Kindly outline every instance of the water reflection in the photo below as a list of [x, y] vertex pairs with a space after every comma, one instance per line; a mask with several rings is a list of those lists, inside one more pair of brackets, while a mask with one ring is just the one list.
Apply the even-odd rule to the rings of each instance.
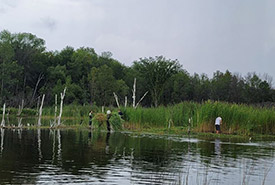
[[37, 130], [37, 136], [38, 142], [37, 140], [38, 146], [38, 158], [40, 162], [42, 158], [41, 143], [41, 130], [39, 127]]
[[108, 131], [106, 137], [106, 142], [105, 153], [108, 154], [109, 154], [109, 141], [110, 135], [110, 131]]
[[8, 183], [9, 184], [38, 184], [42, 183], [55, 184], [63, 183], [104, 184], [263, 184], [272, 184], [274, 178], [271, 174], [275, 173], [274, 161], [275, 151], [273, 142], [264, 142], [252, 143], [239, 141], [235, 142], [218, 138], [213, 140], [145, 135], [133, 135], [129, 133], [92, 132], [91, 130], [75, 131], [77, 130], [43, 129], [30, 130], [22, 129], [13, 130], [7, 129], [1, 129], [0, 184]]
[[3, 128], [0, 129], [1, 131], [1, 139], [0, 150], [0, 154], [2, 158], [2, 155], [4, 147], [4, 139], [5, 129]]

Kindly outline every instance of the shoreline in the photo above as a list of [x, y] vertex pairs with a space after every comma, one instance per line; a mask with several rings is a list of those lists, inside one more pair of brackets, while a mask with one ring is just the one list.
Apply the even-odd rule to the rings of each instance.
[[[222, 133], [218, 134], [211, 132], [200, 132], [192, 130], [191, 130], [188, 135], [188, 131], [187, 128], [181, 127], [173, 127], [169, 129], [167, 128], [125, 128], [121, 130], [111, 132], [129, 132], [136, 135], [142, 135], [142, 134], [166, 136], [170, 136], [189, 137], [197, 138], [218, 139], [216, 138], [223, 139], [243, 139], [256, 141], [265, 140], [275, 141], [275, 135], [261, 134], [251, 134], [247, 135], [241, 134], [234, 134]], [[27, 129], [31, 130], [42, 129], [60, 129], [64, 130], [68, 129], [79, 130], [90, 130], [94, 132], [98, 132], [107, 131], [105, 127], [99, 128], [95, 128], [91, 129], [88, 125], [84, 124], [85, 125], [66, 125], [62, 124], [62, 125], [54, 127], [46, 126], [41, 126], [39, 127], [35, 125], [25, 126], [19, 127], [15, 126], [11, 126], [9, 125], [4, 127], [0, 127], [2, 129]]]

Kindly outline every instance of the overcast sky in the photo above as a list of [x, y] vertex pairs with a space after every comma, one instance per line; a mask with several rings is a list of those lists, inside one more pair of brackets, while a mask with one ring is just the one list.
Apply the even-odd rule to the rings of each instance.
[[171, 59], [178, 59], [184, 68], [191, 74], [195, 72], [200, 74], [206, 73], [210, 78], [215, 70], [237, 72], [245, 76], [248, 72], [267, 73], [275, 79], [275, 0], [270, 0], [0, 0], [0, 31], [6, 29], [12, 33], [25, 32], [34, 34], [38, 37], [44, 39], [48, 50], [56, 50], [60, 51], [67, 46], [77, 47], [93, 47], [99, 55], [102, 51], [111, 51], [115, 59], [128, 66], [135, 60], [145, 57], [162, 55]]

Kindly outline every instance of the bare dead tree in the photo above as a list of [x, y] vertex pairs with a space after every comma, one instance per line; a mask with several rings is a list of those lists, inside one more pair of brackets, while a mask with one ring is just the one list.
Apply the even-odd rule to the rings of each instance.
[[38, 124], [39, 128], [41, 126], [41, 122], [42, 112], [43, 106], [45, 95], [46, 94], [43, 94], [40, 107], [39, 112]]
[[127, 105], [127, 96], [125, 96], [124, 106], [126, 109]]
[[5, 127], [5, 108], [6, 106], [4, 102], [3, 108], [3, 112], [1, 124], [1, 127]]
[[40, 99], [40, 95], [39, 97], [38, 95], [37, 102], [36, 114], [38, 117], [39, 111]]
[[115, 92], [113, 92], [115, 100], [116, 100], [116, 105], [117, 103], [118, 108], [120, 108], [118, 97]]
[[24, 100], [23, 98], [20, 106], [19, 104], [19, 108], [18, 111], [17, 116], [20, 116], [23, 110], [24, 104]]
[[31, 100], [31, 105], [33, 101], [37, 90], [39, 84], [44, 77], [44, 74], [40, 73], [36, 83], [35, 90], [34, 88], [33, 94]]
[[21, 128], [22, 126], [22, 117], [18, 118], [20, 117], [17, 118], [18, 122], [18, 128]]
[[134, 78], [133, 91], [132, 89], [133, 94], [132, 99], [133, 97], [133, 108], [135, 108], [136, 94], [136, 78]]
[[53, 127], [54, 126], [56, 125], [57, 117], [57, 94], [55, 94], [55, 107], [54, 120], [54, 121], [53, 125], [54, 123]]
[[66, 86], [64, 90], [62, 94], [61, 92], [61, 99], [60, 106], [60, 110], [59, 115], [57, 119], [58, 119], [57, 126], [60, 126], [61, 122], [61, 118], [63, 109], [63, 101], [65, 96], [66, 88]]
[[139, 104], [145, 97], [148, 93], [148, 90], [142, 97], [139, 101], [134, 108], [136, 109]]

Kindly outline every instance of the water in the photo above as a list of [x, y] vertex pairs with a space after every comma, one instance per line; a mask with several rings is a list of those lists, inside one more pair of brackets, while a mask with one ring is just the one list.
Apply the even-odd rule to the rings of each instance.
[[17, 129], [1, 129], [0, 164], [0, 184], [113, 184], [224, 184], [264, 184], [269, 185], [274, 184], [275, 178], [275, 152], [275, 141], [254, 141], [250, 142], [246, 139], [242, 140], [218, 139], [196, 138], [189, 138], [174, 136], [137, 135], [125, 132], [115, 132], [111, 133], [101, 132], [91, 132], [88, 130], [65, 130], [33, 129], [29, 130], [25, 129], [21, 130]]

